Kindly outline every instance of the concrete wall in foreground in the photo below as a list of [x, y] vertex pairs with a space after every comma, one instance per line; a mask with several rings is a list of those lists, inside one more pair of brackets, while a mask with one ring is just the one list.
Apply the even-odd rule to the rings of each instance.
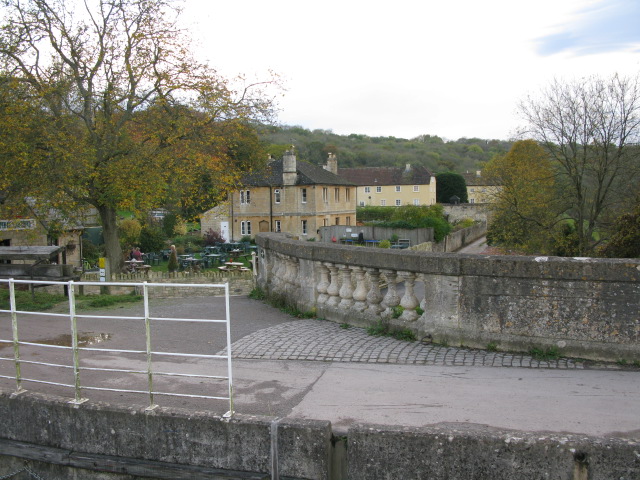
[[256, 240], [260, 247], [258, 285], [269, 294], [282, 297], [302, 311], [314, 311], [322, 318], [359, 326], [370, 326], [382, 320], [394, 328], [410, 329], [418, 338], [430, 338], [437, 342], [485, 349], [490, 342], [503, 350], [528, 351], [532, 348], [557, 348], [561, 355], [599, 360], [640, 362], [640, 259], [610, 259], [498, 256], [433, 253], [299, 242], [274, 234], [260, 234]]
[[89, 403], [73, 406], [55, 397], [26, 393], [13, 397], [0, 391], [0, 478], [28, 467], [38, 478], [64, 480], [82, 478], [105, 480], [132, 480], [136, 478], [177, 479], [301, 479], [334, 480], [409, 479], [451, 480], [492, 479], [630, 480], [640, 478], [640, 443], [626, 439], [536, 433], [532, 434], [473, 426], [439, 424], [424, 428], [383, 427], [372, 425], [357, 425], [335, 436], [329, 422], [238, 415], [229, 420], [210, 413], [160, 408], [151, 413], [131, 408]]

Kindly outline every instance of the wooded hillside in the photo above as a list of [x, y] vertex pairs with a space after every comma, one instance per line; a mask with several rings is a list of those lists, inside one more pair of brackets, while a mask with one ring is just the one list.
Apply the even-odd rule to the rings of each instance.
[[298, 126], [264, 126], [259, 129], [261, 138], [267, 145], [268, 152], [277, 158], [281, 156], [289, 145], [294, 144], [299, 158], [315, 164], [325, 163], [328, 152], [336, 153], [340, 167], [383, 166], [403, 166], [408, 163], [424, 166], [434, 172], [454, 171], [461, 173], [478, 170], [496, 154], [506, 153], [510, 148], [512, 142], [499, 140], [488, 140], [477, 138], [462, 138], [452, 141], [433, 135], [424, 135], [411, 139], [405, 139], [393, 137], [371, 137], [361, 134], [337, 135], [328, 130], [308, 130]]

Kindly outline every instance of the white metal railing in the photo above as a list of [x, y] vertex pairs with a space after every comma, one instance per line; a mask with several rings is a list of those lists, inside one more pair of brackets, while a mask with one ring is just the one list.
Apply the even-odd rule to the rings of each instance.
[[[0, 343], [13, 344], [13, 357], [0, 357], [0, 361], [10, 361], [15, 363], [15, 375], [4, 375], [0, 374], [0, 378], [12, 379], [16, 381], [16, 394], [25, 391], [22, 382], [30, 382], [74, 388], [75, 398], [69, 403], [80, 404], [88, 400], [82, 396], [82, 390], [94, 390], [141, 394], [147, 394], [149, 398], [149, 410], [156, 408], [154, 395], [161, 395], [204, 399], [229, 400], [229, 410], [225, 416], [230, 416], [234, 414], [230, 326], [229, 284], [199, 284], [108, 282], [82, 282], [70, 281], [66, 282], [0, 279], [0, 283], [8, 283], [10, 303], [10, 310], [0, 309], [0, 313], [10, 313], [11, 319], [12, 339], [0, 339]], [[154, 351], [151, 344], [152, 322], [189, 322], [224, 323], [226, 328], [226, 354], [222, 355], [166, 352]], [[170, 287], [207, 288], [224, 288], [225, 319], [216, 319], [155, 317], [151, 315], [149, 304], [149, 289], [156, 287], [166, 288]], [[112, 286], [134, 286], [141, 287], [143, 293], [144, 315], [134, 317], [78, 314], [76, 310], [75, 287], [79, 285], [107, 287]], [[145, 321], [146, 350], [138, 350], [84, 347], [79, 345], [78, 336], [77, 319], [96, 319]], [[69, 313], [57, 313], [22, 311], [17, 309], [15, 295], [15, 284], [62, 285], [68, 287]], [[71, 346], [52, 345], [43, 343], [20, 341], [18, 317], [23, 314], [34, 316], [70, 317]], [[153, 384], [154, 376], [166, 376], [200, 378], [215, 380], [227, 380], [227, 395], [221, 396], [163, 392], [155, 391]], [[227, 369], [227, 376], [206, 375], [191, 373], [163, 372], [153, 371], [153, 356], [210, 359], [226, 359]], [[93, 371], [117, 373], [147, 374], [148, 390], [140, 390], [82, 386], [80, 382], [81, 371]], [[81, 364], [81, 352], [138, 354], [146, 356], [146, 370], [88, 367]], [[74, 385], [46, 380], [24, 377], [21, 372], [21, 364], [29, 364], [67, 369], [73, 369]], [[22, 345], [27, 346], [68, 350], [71, 354], [71, 364], [53, 363], [21, 359], [19, 350]]]

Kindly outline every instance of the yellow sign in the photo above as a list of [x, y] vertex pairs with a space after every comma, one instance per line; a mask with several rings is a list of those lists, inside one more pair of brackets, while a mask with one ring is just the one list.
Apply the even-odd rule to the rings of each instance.
[[100, 269], [104, 269], [106, 264], [106, 260], [104, 257], [100, 257], [98, 260], [98, 266]]

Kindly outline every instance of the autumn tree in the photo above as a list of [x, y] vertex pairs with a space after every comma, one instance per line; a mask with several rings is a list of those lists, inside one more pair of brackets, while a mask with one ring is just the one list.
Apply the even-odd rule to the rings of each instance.
[[552, 253], [554, 233], [562, 208], [559, 204], [555, 181], [555, 171], [547, 152], [533, 140], [516, 141], [508, 153], [494, 157], [485, 167], [484, 176], [497, 186], [489, 195], [491, 199], [489, 205], [492, 211], [492, 219], [487, 235], [490, 244], [496, 244], [529, 252]]
[[525, 133], [540, 143], [558, 166], [558, 180], [566, 208], [566, 215], [572, 219], [578, 240], [578, 255], [590, 255], [598, 243], [596, 239], [607, 230], [612, 214], [638, 182], [639, 166], [637, 150], [634, 146], [640, 139], [640, 86], [637, 78], [625, 78], [615, 75], [610, 78], [591, 77], [568, 82], [555, 81], [537, 97], [530, 97], [521, 103], [520, 110], [528, 125]]
[[212, 68], [195, 60], [186, 46], [191, 44], [177, 24], [179, 11], [172, 0], [96, 0], [76, 1], [38, 0], [5, 0], [0, 38], [0, 76], [4, 92], [13, 92], [1, 102], [5, 110], [0, 112], [0, 155], [4, 161], [0, 167], [0, 191], [9, 192], [16, 203], [27, 197], [37, 202], [41, 211], [76, 212], [87, 206], [96, 207], [103, 225], [106, 252], [116, 270], [123, 260], [118, 238], [116, 211], [123, 208], [142, 212], [161, 204], [172, 203], [191, 214], [207, 203], [223, 197], [239, 178], [240, 172], [265, 159], [251, 127], [251, 121], [269, 119], [273, 103], [263, 90], [275, 82], [232, 82], [218, 75]]

